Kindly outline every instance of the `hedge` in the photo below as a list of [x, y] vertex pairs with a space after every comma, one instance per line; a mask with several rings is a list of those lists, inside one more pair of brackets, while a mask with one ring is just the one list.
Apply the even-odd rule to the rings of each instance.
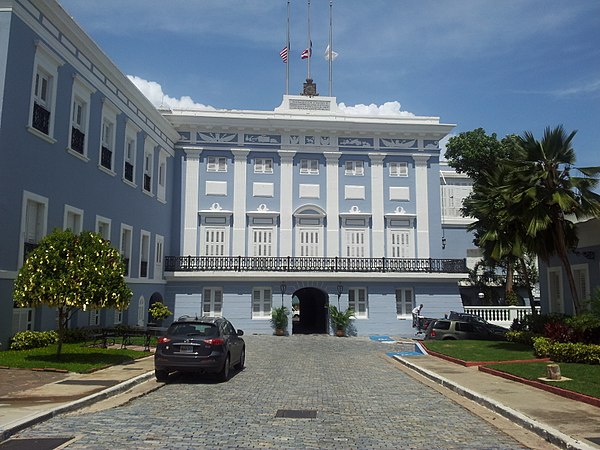
[[535, 355], [541, 358], [546, 357], [550, 358], [554, 361], [559, 362], [566, 362], [590, 364], [600, 364], [600, 345], [577, 343], [569, 343], [555, 342], [543, 337], [538, 337], [533, 339]]

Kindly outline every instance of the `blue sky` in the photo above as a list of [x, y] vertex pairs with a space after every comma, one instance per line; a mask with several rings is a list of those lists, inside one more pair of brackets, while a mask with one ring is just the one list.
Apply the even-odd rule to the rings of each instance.
[[[333, 0], [333, 48], [339, 55], [333, 65], [333, 95], [348, 107], [368, 105], [359, 109], [375, 113], [439, 116], [444, 123], [457, 124], [454, 134], [480, 127], [499, 136], [531, 130], [540, 139], [545, 127], [563, 124], [567, 131], [578, 130], [574, 143], [578, 166], [600, 165], [600, 0]], [[287, 0], [58, 0], [124, 73], [136, 77], [138, 85], [156, 104], [161, 97], [174, 106], [187, 102], [223, 109], [272, 110], [280, 104], [285, 90], [285, 67], [278, 54], [285, 45]], [[324, 57], [329, 31], [329, 0], [311, 0], [312, 75], [322, 96], [328, 94], [328, 67]], [[307, 0], [291, 0], [290, 94], [299, 94], [307, 74], [306, 62], [299, 58], [307, 43]]]

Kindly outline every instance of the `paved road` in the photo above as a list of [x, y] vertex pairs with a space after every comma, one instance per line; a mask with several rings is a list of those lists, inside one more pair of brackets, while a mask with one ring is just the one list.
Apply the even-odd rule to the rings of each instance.
[[[416, 381], [390, 362], [384, 353], [390, 346], [363, 338], [340, 338], [318, 335], [285, 337], [263, 336], [247, 336], [247, 368], [237, 374], [226, 384], [188, 376], [173, 376], [169, 384], [125, 405], [100, 412], [63, 415], [26, 430], [15, 438], [64, 437], [72, 436], [76, 438], [66, 449], [163, 449], [221, 448], [306, 449], [393, 449], [397, 448], [428, 449], [518, 449], [524, 447], [507, 435], [434, 390]], [[315, 419], [275, 418], [278, 410], [316, 410]]]

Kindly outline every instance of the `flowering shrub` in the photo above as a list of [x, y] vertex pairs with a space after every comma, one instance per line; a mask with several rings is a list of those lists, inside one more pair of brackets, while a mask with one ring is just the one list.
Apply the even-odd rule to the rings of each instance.
[[54, 331], [46, 331], [42, 332], [36, 331], [22, 331], [24, 332], [19, 332], [14, 335], [11, 341], [10, 350], [22, 350], [36, 348], [46, 347], [57, 342], [58, 342], [58, 334]]

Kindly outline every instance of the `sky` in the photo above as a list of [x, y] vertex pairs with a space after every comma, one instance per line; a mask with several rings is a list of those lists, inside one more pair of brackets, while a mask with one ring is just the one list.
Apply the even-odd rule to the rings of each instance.
[[[567, 132], [578, 130], [573, 142], [578, 166], [600, 166], [600, 0], [332, 0], [332, 48], [338, 55], [333, 64], [332, 93], [347, 114], [439, 116], [441, 122], [456, 125], [451, 135], [480, 128], [503, 137], [528, 131], [541, 138], [545, 128], [563, 125]], [[278, 54], [286, 45], [288, 0], [58, 0], [65, 9], [111, 59], [156, 106], [251, 110], [272, 110], [279, 106], [285, 93], [285, 65]], [[289, 94], [300, 94], [309, 70], [300, 53], [309, 45], [308, 0], [290, 0]], [[321, 95], [329, 95], [328, 63], [323, 56], [329, 40], [329, 0], [310, 0], [310, 35], [313, 50], [310, 73]]]

